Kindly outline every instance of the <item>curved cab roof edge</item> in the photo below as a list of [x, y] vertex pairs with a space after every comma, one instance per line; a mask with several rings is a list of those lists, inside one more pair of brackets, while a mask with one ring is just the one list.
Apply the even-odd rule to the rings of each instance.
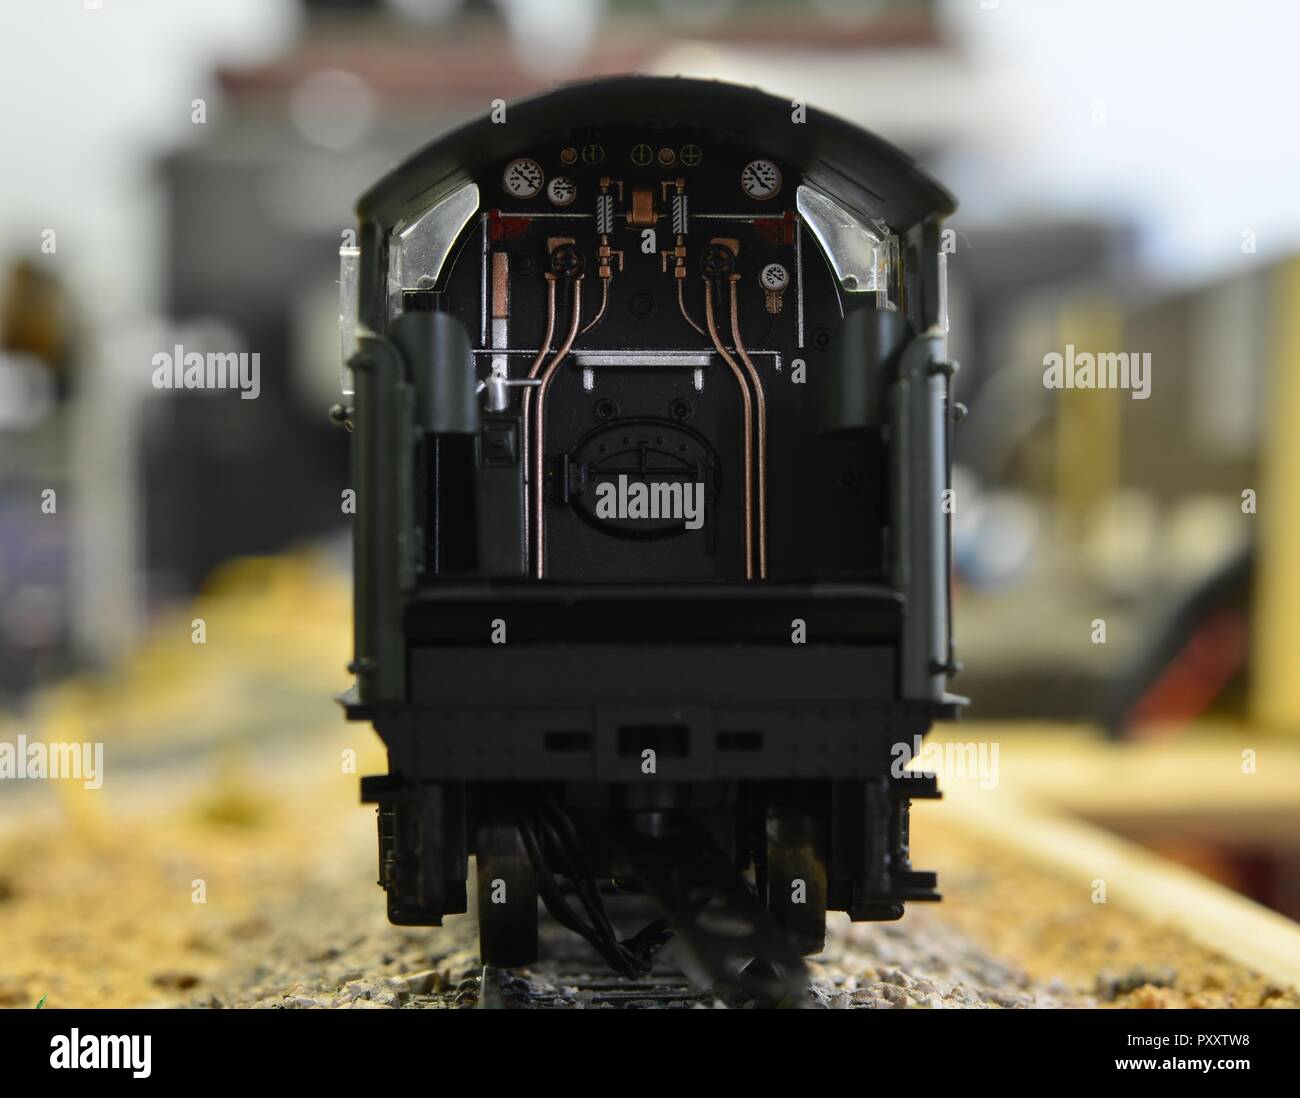
[[904, 232], [924, 219], [953, 213], [955, 199], [900, 150], [875, 135], [840, 118], [809, 106], [803, 123], [792, 121], [790, 101], [750, 87], [683, 77], [621, 76], [565, 85], [508, 105], [506, 123], [496, 124], [486, 115], [437, 138], [380, 179], [358, 200], [357, 213], [362, 221], [375, 220], [389, 228], [408, 215], [420, 212], [467, 179], [520, 151], [577, 128], [644, 123], [693, 123], [712, 128], [798, 167], [811, 181], [857, 213], [884, 219], [895, 231]]

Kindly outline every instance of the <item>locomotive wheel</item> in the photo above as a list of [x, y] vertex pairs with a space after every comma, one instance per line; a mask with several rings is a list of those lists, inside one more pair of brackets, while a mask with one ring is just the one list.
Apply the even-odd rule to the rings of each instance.
[[775, 920], [785, 929], [795, 947], [805, 956], [820, 953], [825, 947], [827, 898], [827, 873], [822, 825], [814, 816], [770, 808], [767, 818], [767, 906]]
[[533, 867], [514, 822], [507, 818], [495, 817], [479, 824], [477, 831], [477, 898], [481, 960], [484, 965], [500, 967], [519, 967], [535, 963], [538, 956], [537, 885]]

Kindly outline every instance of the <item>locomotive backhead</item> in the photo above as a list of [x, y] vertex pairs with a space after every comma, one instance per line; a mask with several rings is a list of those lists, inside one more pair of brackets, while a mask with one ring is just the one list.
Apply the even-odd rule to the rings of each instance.
[[[363, 780], [364, 799], [378, 804], [381, 878], [392, 922], [431, 926], [466, 908], [470, 856], [475, 856], [481, 948], [485, 964], [526, 965], [537, 955], [537, 899], [623, 973], [642, 973], [671, 930], [700, 970], [720, 979], [755, 957], [742, 982], [782, 981], [823, 944], [828, 908], [862, 920], [899, 918], [906, 900], [936, 900], [934, 875], [910, 867], [909, 801], [938, 795], [933, 779], [898, 765], [936, 717], [953, 714], [947, 497], [950, 407], [941, 226], [953, 200], [899, 151], [839, 119], [750, 89], [679, 78], [622, 77], [562, 88], [493, 112], [425, 148], [361, 197], [357, 246], [342, 250], [344, 385], [355, 461], [355, 689], [345, 697], [349, 717], [371, 721], [388, 749], [389, 774]], [[637, 934], [620, 939], [604, 901], [611, 888], [648, 894], [664, 916]]]

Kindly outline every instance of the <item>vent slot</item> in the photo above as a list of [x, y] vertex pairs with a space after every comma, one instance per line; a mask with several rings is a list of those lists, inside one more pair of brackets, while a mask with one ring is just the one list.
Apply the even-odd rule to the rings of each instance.
[[720, 731], [716, 737], [716, 749], [721, 752], [757, 752], [762, 750], [763, 744], [763, 733], [759, 731], [749, 730]]
[[684, 725], [660, 725], [638, 724], [620, 726], [618, 730], [618, 754], [623, 757], [638, 757], [647, 749], [653, 750], [658, 757], [681, 758], [689, 756], [689, 728]]

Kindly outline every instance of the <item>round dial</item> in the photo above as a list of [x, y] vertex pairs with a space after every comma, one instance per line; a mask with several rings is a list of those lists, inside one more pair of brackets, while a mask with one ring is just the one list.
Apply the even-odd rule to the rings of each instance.
[[541, 190], [544, 180], [544, 174], [540, 165], [532, 159], [520, 158], [512, 161], [507, 165], [503, 177], [503, 183], [507, 192], [514, 197], [524, 199], [533, 197]]
[[741, 173], [741, 186], [745, 193], [753, 199], [767, 199], [775, 195], [781, 189], [781, 172], [774, 162], [766, 159], [756, 159], [747, 164]]
[[566, 206], [572, 202], [576, 196], [576, 187], [573, 181], [566, 177], [558, 176], [551, 179], [546, 188], [547, 197], [552, 204], [558, 206]]
[[782, 264], [773, 262], [766, 265], [760, 273], [760, 281], [765, 289], [773, 291], [782, 291], [789, 285], [789, 274], [787, 270]]

